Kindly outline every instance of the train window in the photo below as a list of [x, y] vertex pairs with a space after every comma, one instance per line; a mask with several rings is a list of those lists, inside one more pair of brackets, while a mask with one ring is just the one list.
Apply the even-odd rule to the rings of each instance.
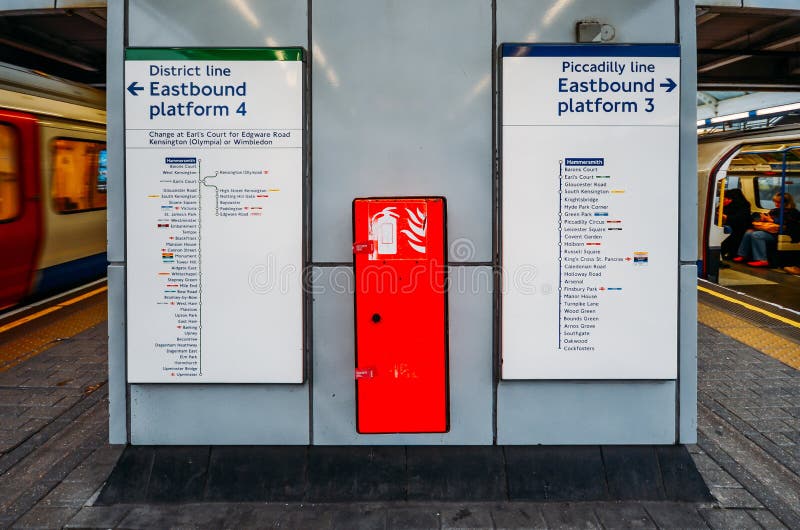
[[[760, 176], [755, 178], [755, 187], [757, 191], [757, 206], [761, 208], [771, 209], [775, 207], [772, 199], [776, 193], [781, 191], [781, 176]], [[796, 198], [800, 198], [800, 178], [787, 175], [786, 180], [786, 191]]]
[[71, 213], [89, 210], [106, 208], [107, 172], [107, 155], [105, 143], [82, 140], [61, 138], [54, 141], [53, 150], [53, 176], [51, 192], [54, 209], [59, 213]]
[[732, 161], [732, 166], [750, 166], [762, 164], [781, 164], [785, 153], [789, 163], [800, 161], [800, 155], [797, 151], [792, 149], [796, 142], [785, 142], [772, 144], [747, 144], [743, 146]]
[[9, 125], [0, 124], [0, 222], [9, 221], [17, 217], [21, 209], [21, 186], [19, 173], [18, 150], [18, 132]]

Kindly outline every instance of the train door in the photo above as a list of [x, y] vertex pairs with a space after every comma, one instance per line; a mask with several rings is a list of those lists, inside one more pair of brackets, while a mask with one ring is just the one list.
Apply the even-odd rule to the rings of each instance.
[[13, 111], [0, 110], [0, 309], [13, 305], [29, 292], [41, 233], [41, 205], [37, 151], [38, 139], [36, 118], [30, 115]]
[[710, 208], [705, 212], [709, 217], [704, 221], [708, 229], [706, 236], [707, 240], [705, 263], [705, 271], [707, 279], [714, 282], [718, 282], [719, 276], [719, 267], [722, 242], [728, 237], [723, 220], [723, 211], [725, 190], [731, 186], [727, 176], [727, 171], [734, 156], [729, 156], [710, 177], [710, 188], [712, 192]]

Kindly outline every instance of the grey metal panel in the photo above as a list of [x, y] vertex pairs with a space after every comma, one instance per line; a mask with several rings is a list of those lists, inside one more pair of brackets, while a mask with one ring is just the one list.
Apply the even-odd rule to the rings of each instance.
[[[293, 385], [131, 385], [131, 442], [138, 444], [309, 444], [309, 384]], [[269, 2], [220, 2], [213, 0], [173, 0], [166, 2], [155, 0], [129, 0], [129, 46], [244, 46], [261, 47], [297, 45], [308, 47], [307, 0], [273, 0]], [[120, 54], [117, 65], [121, 76], [122, 59]], [[123, 93], [120, 80], [118, 92]]]
[[289, 445], [304, 445], [309, 443], [309, 397], [307, 384], [300, 385], [131, 385], [131, 444], [152, 444], [231, 445], [264, 444]]
[[312, 11], [313, 59], [313, 203], [312, 224], [313, 258], [315, 262], [349, 262], [351, 258], [351, 200], [360, 196], [439, 195], [447, 197], [450, 260], [466, 262], [491, 261], [492, 195], [492, 96], [491, 92], [492, 12], [489, 0], [314, 0]]
[[577, 0], [569, 1], [533, 0], [497, 0], [497, 43], [510, 42], [576, 42], [575, 32], [576, 22], [585, 19], [594, 19], [613, 25], [616, 31], [614, 43], [675, 43], [675, 4], [673, 0]]
[[697, 101], [697, 71], [695, 10], [693, 1], [681, 0], [679, 6], [681, 57], [680, 142], [680, 183], [679, 206], [680, 215], [679, 258], [682, 262], [696, 262], [697, 258], [698, 187], [697, 166]]
[[128, 442], [127, 392], [126, 369], [126, 323], [125, 302], [126, 290], [124, 265], [112, 265], [125, 260], [124, 176], [123, 113], [122, 80], [125, 12], [123, 0], [112, 0], [107, 9], [107, 147], [109, 154], [108, 166], [109, 171], [107, 213], [107, 259], [113, 264], [108, 267], [108, 328], [109, 442], [121, 445]]
[[691, 264], [681, 266], [679, 274], [679, 358], [678, 439], [679, 443], [696, 443], [697, 437], [697, 315], [696, 298], [697, 268], [695, 264], [697, 257], [697, 149], [696, 126], [696, 29], [694, 0], [680, 0], [679, 7], [681, 56], [681, 81], [680, 196], [680, 260]]
[[108, 269], [108, 332], [109, 336], [108, 353], [109, 442], [113, 444], [124, 444], [128, 441], [127, 418], [125, 336], [126, 331], [125, 304], [126, 289], [125, 278], [125, 267], [120, 265], [110, 265]]
[[360, 435], [356, 433], [355, 420], [353, 292], [353, 276], [351, 267], [314, 268], [314, 302], [313, 372], [314, 376], [313, 399], [314, 444], [324, 445], [351, 444], [390, 445], [413, 444], [491, 444], [493, 439], [492, 414], [493, 405], [492, 366], [492, 326], [491, 267], [451, 267], [451, 288], [449, 297], [450, 383], [450, 432], [446, 434]]
[[497, 417], [497, 444], [675, 444], [675, 381], [645, 382], [517, 382], [501, 381], [498, 388]]
[[679, 328], [679, 352], [680, 357], [679, 372], [679, 402], [678, 406], [679, 422], [678, 428], [679, 442], [684, 444], [697, 443], [697, 379], [698, 375], [697, 358], [697, 271], [696, 265], [683, 265], [680, 269], [680, 282], [679, 305], [680, 309]]
[[[500, 381], [497, 391], [497, 444], [675, 444], [676, 430], [676, 385], [675, 381], [563, 382]], [[553, 2], [546, 0], [497, 0], [497, 42], [575, 42], [575, 23], [581, 19], [594, 18], [614, 26], [616, 30], [615, 42], [672, 43], [676, 39], [675, 4], [672, 0], [577, 0], [570, 2]]]
[[125, 21], [124, 0], [112, 0], [107, 7], [107, 90], [106, 94], [108, 169], [109, 173], [107, 199], [107, 260], [112, 263], [125, 261], [125, 194], [124, 151], [124, 99], [123, 95], [124, 41], [124, 31]]
[[129, 0], [129, 46], [153, 47], [164, 46], [245, 47], [308, 46], [307, 0], [283, 0], [222, 2], [218, 0]]

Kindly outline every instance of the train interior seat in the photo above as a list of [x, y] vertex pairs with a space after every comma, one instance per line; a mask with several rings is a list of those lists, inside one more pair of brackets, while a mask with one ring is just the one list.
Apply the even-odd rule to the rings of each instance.
[[790, 236], [785, 234], [782, 234], [778, 236], [777, 250], [782, 252], [785, 251], [795, 251], [800, 252], [800, 241], [792, 243]]

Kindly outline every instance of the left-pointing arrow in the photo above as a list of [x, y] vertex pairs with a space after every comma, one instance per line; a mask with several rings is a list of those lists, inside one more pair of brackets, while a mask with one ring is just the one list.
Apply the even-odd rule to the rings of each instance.
[[134, 81], [127, 88], [127, 89], [131, 95], [136, 96], [138, 95], [138, 92], [144, 90], [144, 87], [138, 86], [138, 82]]

